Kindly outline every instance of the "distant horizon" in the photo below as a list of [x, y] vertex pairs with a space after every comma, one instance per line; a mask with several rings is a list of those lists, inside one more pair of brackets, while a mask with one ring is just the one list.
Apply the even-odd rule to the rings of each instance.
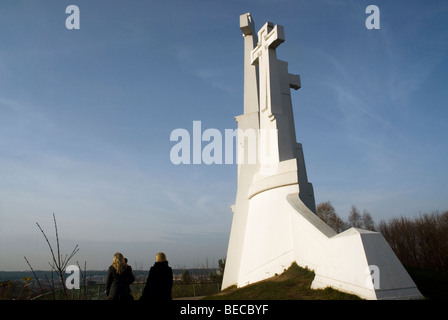
[[[193, 267], [191, 268], [172, 268], [174, 274], [175, 273], [176, 273], [187, 270], [192, 271], [201, 271], [205, 270], [210, 271], [220, 269], [217, 267], [211, 267], [205, 268], [197, 267]], [[6, 271], [0, 270], [0, 277], [0, 281], [4, 281], [1, 278], [2, 277], [4, 276], [3, 273], [7, 274], [8, 273], [12, 273], [12, 274], [16, 273], [29, 274], [33, 275], [33, 279], [34, 278], [33, 271], [31, 270], [16, 270]], [[108, 270], [108, 269], [101, 270], [91, 269], [93, 270], [87, 269], [86, 272], [89, 273], [99, 272], [107, 274]], [[134, 269], [133, 267], [133, 272], [140, 273], [148, 273], [150, 269]], [[34, 270], [35, 273], [49, 273], [53, 272], [55, 273], [58, 271], [52, 270]], [[82, 273], [85, 271], [81, 269]], [[92, 276], [91, 273], [90, 275], [86, 275], [88, 276]], [[56, 277], [55, 280], [59, 280]]]
[[[174, 259], [174, 264], [168, 259], [169, 265], [175, 270], [218, 269], [218, 260], [227, 258], [225, 257], [205, 257], [202, 259], [188, 265], [182, 262], [177, 258]], [[127, 262], [135, 271], [148, 271], [155, 262], [155, 259], [151, 261], [151, 257], [145, 257], [141, 258], [131, 259]], [[78, 255], [83, 257], [87, 256], [82, 254], [82, 250], [81, 249], [68, 265], [75, 265], [79, 262], [82, 270], [84, 270], [84, 262], [87, 262], [87, 271], [97, 271], [106, 272], [111, 264], [112, 260], [103, 264], [103, 269], [96, 264], [96, 268], [89, 268], [89, 264], [88, 260], [81, 260], [77, 259]], [[50, 251], [42, 235], [35, 235], [33, 236], [34, 241], [40, 242], [40, 249], [43, 251], [38, 254], [41, 258], [44, 254], [49, 259], [43, 264], [48, 265], [51, 261], [52, 263]], [[404, 215], [388, 218], [390, 219], [377, 221], [373, 219], [376, 227], [381, 221], [388, 222], [392, 219], [396, 218], [400, 219], [401, 217], [410, 218], [416, 218], [419, 216], [424, 214], [441, 213], [448, 211], [448, 210], [438, 210], [430, 212], [420, 212], [414, 216]], [[0, 270], [0, 272], [32, 272], [24, 258], [24, 266], [29, 267], [24, 269], [14, 269]], [[74, 244], [74, 240], [60, 239], [61, 248], [73, 249], [74, 245], [70, 248], [67, 244], [67, 242]], [[30, 260], [31, 265], [36, 272], [52, 272], [49, 266], [48, 269], [40, 269], [35, 267]], [[56, 237], [47, 235], [54, 249], [56, 249]], [[347, 222], [346, 217], [342, 217], [344, 222]], [[134, 269], [138, 266], [143, 267], [140, 269]], [[133, 247], [132, 243], [130, 243], [129, 248]], [[68, 251], [62, 253], [67, 255]], [[105, 261], [109, 258], [101, 259]], [[132, 250], [132, 252], [137, 252], [136, 250]]]

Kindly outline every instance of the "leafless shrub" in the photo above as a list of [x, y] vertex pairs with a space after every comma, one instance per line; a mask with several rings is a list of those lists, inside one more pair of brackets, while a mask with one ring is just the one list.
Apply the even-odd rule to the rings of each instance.
[[329, 201], [318, 204], [316, 208], [316, 213], [319, 218], [328, 225], [332, 228], [338, 233], [342, 232], [343, 231], [348, 228], [348, 226], [337, 214], [334, 207], [332, 206], [331, 202], [330, 203]]
[[316, 212], [317, 216], [328, 225], [334, 229], [338, 233], [339, 233], [351, 227], [359, 228], [374, 231], [376, 231], [376, 227], [373, 219], [370, 213], [365, 208], [361, 216], [360, 211], [353, 204], [348, 217], [348, 221], [342, 220], [337, 214], [335, 209], [329, 201], [317, 204]]
[[[53, 272], [54, 270], [59, 278], [63, 293], [63, 297], [68, 300], [68, 293], [67, 288], [65, 282], [64, 276], [66, 268], [69, 262], [79, 250], [78, 246], [77, 244], [70, 254], [66, 254], [63, 258], [60, 248], [60, 244], [58, 230], [56, 221], [55, 214], [53, 214], [53, 218], [55, 230], [56, 240], [56, 253], [55, 251], [42, 227], [36, 221], [36, 224], [43, 235], [47, 243], [51, 253], [52, 259], [52, 263], [48, 262]], [[47, 281], [55, 299], [55, 293], [54, 283], [47, 278]], [[42, 287], [39, 282], [29, 262], [25, 256], [25, 259], [33, 272], [38, 282], [42, 291]]]
[[388, 242], [395, 253], [402, 263], [407, 266], [414, 266], [439, 271], [448, 271], [448, 211], [442, 213], [434, 212], [430, 214], [426, 213], [413, 220], [403, 217], [390, 219], [389, 222], [381, 221], [378, 226], [378, 228]]

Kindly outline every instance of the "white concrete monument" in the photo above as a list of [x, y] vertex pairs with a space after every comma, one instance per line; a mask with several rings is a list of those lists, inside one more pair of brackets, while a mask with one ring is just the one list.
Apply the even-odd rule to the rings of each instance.
[[[342, 291], [356, 294], [365, 299], [400, 299], [421, 298], [420, 292], [384, 238], [380, 233], [353, 228], [338, 234], [316, 216], [313, 188], [307, 179], [302, 147], [296, 140], [290, 92], [291, 87], [296, 90], [301, 87], [300, 76], [288, 73], [288, 64], [276, 58], [276, 48], [285, 40], [283, 27], [267, 22], [256, 35], [252, 17], [248, 13], [240, 16], [240, 25], [244, 39], [244, 114], [236, 117], [238, 127], [239, 157], [236, 202], [232, 207], [233, 218], [223, 282], [223, 289], [235, 284], [240, 287], [280, 274], [294, 262], [303, 267], [308, 267], [316, 273], [311, 288], [324, 288], [328, 286]], [[256, 161], [250, 161], [251, 153], [255, 145], [257, 150]], [[251, 136], [248, 132], [258, 132]]]

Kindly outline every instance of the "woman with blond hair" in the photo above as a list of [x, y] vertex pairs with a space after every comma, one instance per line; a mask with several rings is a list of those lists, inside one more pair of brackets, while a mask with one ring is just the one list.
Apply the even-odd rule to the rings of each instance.
[[168, 262], [166, 259], [166, 255], [162, 252], [156, 253], [156, 261], [154, 265], [150, 268], [148, 278], [141, 297], [140, 300], [172, 300], [171, 289], [172, 291], [173, 277], [172, 268], [168, 266]]
[[121, 253], [118, 252], [114, 254], [112, 264], [109, 268], [107, 276], [106, 287], [106, 294], [110, 300], [133, 300], [130, 290], [129, 286], [133, 283], [135, 279], [131, 267], [127, 265], [126, 260]]

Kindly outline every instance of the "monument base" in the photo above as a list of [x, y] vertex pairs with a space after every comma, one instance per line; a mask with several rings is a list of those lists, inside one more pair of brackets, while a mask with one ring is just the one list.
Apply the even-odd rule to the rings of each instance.
[[241, 267], [236, 286], [240, 287], [272, 277], [283, 272], [294, 262], [315, 272], [315, 278], [311, 287], [315, 289], [329, 287], [370, 300], [395, 299], [418, 299], [423, 298], [416, 286], [384, 238], [380, 233], [355, 228], [351, 228], [338, 234], [307, 208], [299, 198], [297, 185], [290, 185], [267, 190], [257, 194], [251, 198], [247, 225], [249, 229], [244, 240]]

